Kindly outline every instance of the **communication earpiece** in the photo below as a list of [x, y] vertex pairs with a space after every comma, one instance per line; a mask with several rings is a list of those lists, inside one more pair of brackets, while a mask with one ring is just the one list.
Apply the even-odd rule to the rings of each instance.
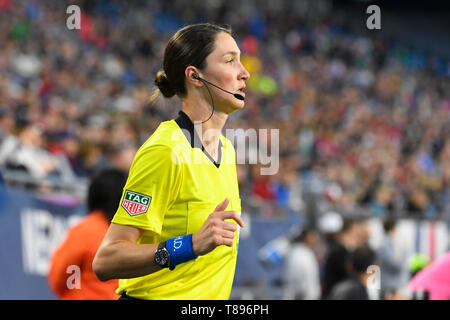
[[246, 98], [242, 95], [237, 93], [233, 93], [212, 83], [205, 79], [201, 78], [198, 74], [194, 72], [191, 76], [194, 79], [199, 80], [205, 83], [205, 87], [206, 87], [211, 98], [212, 104], [212, 108], [213, 110], [210, 116], [207, 120], [202, 121], [202, 123], [203, 123], [209, 120], [213, 114], [214, 112], [214, 101], [211, 94], [209, 89], [207, 85], [206, 84], [207, 83], [221, 90], [234, 96], [235, 98], [240, 100], [244, 100]]
[[234, 96], [237, 99], [242, 100], [246, 99], [242, 95], [237, 93], [233, 93], [218, 86], [213, 83], [212, 83], [207, 80], [200, 77], [197, 73], [194, 73], [190, 76], [194, 79], [201, 80], [199, 81], [205, 82], [221, 90]]

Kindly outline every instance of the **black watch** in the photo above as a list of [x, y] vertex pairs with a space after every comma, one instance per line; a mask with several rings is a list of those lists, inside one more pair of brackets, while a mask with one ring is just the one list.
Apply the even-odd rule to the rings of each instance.
[[161, 243], [160, 243], [156, 251], [155, 252], [154, 260], [156, 264], [163, 268], [165, 268], [169, 267], [170, 271], [171, 270], [175, 269], [173, 268], [175, 267], [170, 265], [170, 254], [166, 247], [166, 243], [165, 241]]

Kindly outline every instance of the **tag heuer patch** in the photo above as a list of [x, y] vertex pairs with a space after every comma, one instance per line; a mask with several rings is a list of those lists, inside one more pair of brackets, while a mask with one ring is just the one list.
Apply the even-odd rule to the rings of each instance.
[[127, 212], [131, 216], [140, 215], [138, 214], [146, 213], [149, 207], [152, 197], [131, 191], [127, 190], [126, 189], [121, 205]]

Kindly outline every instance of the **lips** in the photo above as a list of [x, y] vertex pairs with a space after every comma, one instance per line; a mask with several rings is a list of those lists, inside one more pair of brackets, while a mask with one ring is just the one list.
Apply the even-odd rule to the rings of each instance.
[[238, 89], [238, 91], [239, 93], [245, 96], [244, 88], [245, 90], [246, 86], [245, 86]]

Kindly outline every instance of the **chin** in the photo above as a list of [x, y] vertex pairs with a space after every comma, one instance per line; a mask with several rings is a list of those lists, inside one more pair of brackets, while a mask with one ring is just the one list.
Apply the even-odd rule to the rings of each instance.
[[224, 113], [229, 114], [234, 113], [232, 112], [237, 111], [243, 109], [245, 105], [245, 101], [235, 99], [235, 101], [227, 101], [227, 103], [219, 107]]
[[232, 104], [232, 112], [238, 110], [243, 109], [245, 106], [245, 101], [242, 101], [240, 100], [236, 103]]

